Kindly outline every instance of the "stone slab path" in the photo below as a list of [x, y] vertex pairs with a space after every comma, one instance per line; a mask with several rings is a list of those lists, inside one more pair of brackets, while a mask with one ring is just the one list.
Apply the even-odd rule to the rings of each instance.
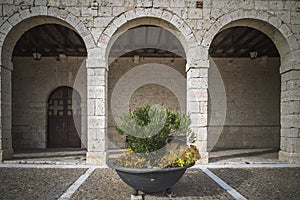
[[[121, 181], [116, 172], [104, 166], [72, 165], [45, 165], [13, 164], [0, 164], [0, 199], [62, 199], [60, 200], [69, 199], [90, 199], [121, 200], [131, 199], [131, 188]], [[300, 164], [271, 164], [261, 165], [200, 165], [188, 170], [179, 182], [174, 186], [174, 190], [177, 196], [172, 198], [173, 200], [190, 199], [286, 199], [293, 200], [300, 199]], [[144, 195], [144, 200], [165, 200], [170, 199], [162, 193]]]

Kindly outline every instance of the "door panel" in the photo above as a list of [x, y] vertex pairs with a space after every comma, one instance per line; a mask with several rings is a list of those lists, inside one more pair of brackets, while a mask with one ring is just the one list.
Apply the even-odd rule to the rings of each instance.
[[[50, 96], [48, 102], [48, 147], [54, 147], [58, 148], [69, 147], [81, 147], [80, 133], [81, 117], [80, 104], [81, 102], [79, 94], [69, 87], [60, 87], [53, 92]], [[78, 131], [76, 128], [77, 125]], [[73, 117], [73, 113], [75, 114]]]
[[67, 142], [69, 147], [80, 147], [81, 143], [80, 139], [77, 132], [75, 124], [80, 124], [81, 120], [81, 118], [77, 117], [73, 117], [75, 118], [67, 118], [67, 136]]

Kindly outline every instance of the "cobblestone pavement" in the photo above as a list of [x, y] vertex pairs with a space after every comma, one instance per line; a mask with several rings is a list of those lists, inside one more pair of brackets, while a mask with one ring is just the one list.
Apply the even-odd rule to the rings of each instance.
[[80, 175], [84, 173], [86, 169], [47, 169], [25, 168], [0, 168], [0, 199], [11, 200], [28, 200], [41, 199], [45, 200], [49, 199], [57, 199], [69, 188], [71, 184], [78, 179]]
[[263, 169], [211, 169], [211, 171], [244, 196], [248, 199], [262, 200], [269, 199], [277, 199], [296, 200], [300, 199], [300, 168], [288, 168], [290, 169], [282, 168], [267, 168]]
[[[41, 165], [34, 165], [39, 168], [21, 167], [11, 168], [0, 166], [0, 199], [10, 200], [15, 199], [57, 199], [80, 177], [85, 174], [86, 169], [74, 168], [60, 168], [60, 166], [53, 168], [40, 168]], [[208, 167], [210, 171], [214, 173], [247, 199], [280, 199], [287, 200], [300, 199], [300, 167], [291, 168], [223, 168], [217, 169]], [[70, 199], [75, 200], [103, 199], [108, 200], [122, 200], [131, 199], [131, 188], [121, 181], [115, 171], [107, 168], [96, 168], [91, 174], [75, 192]], [[235, 199], [231, 195], [208, 176], [200, 169], [188, 169], [180, 181], [174, 187], [174, 191], [177, 196], [171, 199], [177, 200], [200, 199]], [[145, 200], [167, 200], [163, 193], [156, 193], [158, 194], [145, 195]]]
[[[117, 174], [113, 170], [109, 169], [97, 169], [92, 175], [79, 189], [73, 196], [72, 199], [101, 199], [114, 200], [118, 199], [123, 200], [130, 199], [131, 188], [121, 181]], [[228, 193], [207, 176], [199, 169], [191, 169], [186, 172], [182, 178], [174, 187], [174, 191], [177, 196], [173, 200], [180, 199], [233, 199]], [[151, 200], [160, 199], [162, 200], [170, 198], [165, 197], [163, 193], [156, 193], [158, 194], [146, 195], [144, 200]]]

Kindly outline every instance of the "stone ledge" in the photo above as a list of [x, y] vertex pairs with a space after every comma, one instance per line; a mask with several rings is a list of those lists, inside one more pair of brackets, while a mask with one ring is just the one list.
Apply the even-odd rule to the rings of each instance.
[[107, 155], [107, 153], [105, 152], [87, 152], [87, 156], [86, 161], [87, 164], [96, 165], [106, 165]]
[[279, 155], [279, 160], [281, 161], [285, 161], [291, 163], [300, 163], [300, 153], [291, 153], [283, 151], [280, 151], [278, 155]]

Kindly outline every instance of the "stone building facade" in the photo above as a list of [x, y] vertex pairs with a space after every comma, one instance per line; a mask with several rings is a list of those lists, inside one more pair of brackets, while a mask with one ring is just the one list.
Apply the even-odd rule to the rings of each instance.
[[[117, 140], [112, 129], [115, 122], [112, 101], [117, 81], [121, 81], [132, 95], [118, 96], [133, 107], [146, 101], [155, 104], [162, 104], [189, 114], [192, 120], [191, 127], [197, 136], [195, 143], [200, 150], [202, 157], [200, 162], [207, 164], [210, 150], [214, 148], [279, 148], [279, 160], [300, 163], [300, 2], [296, 0], [205, 0], [201, 1], [189, 0], [58, 0], [0, 0], [0, 78], [1, 91], [0, 118], [0, 161], [14, 157], [14, 148], [46, 148], [48, 141], [49, 98], [54, 89], [64, 86], [74, 88], [80, 95], [81, 120], [78, 128], [80, 135], [82, 148], [87, 148], [87, 164], [105, 164], [109, 148], [124, 147], [123, 140]], [[38, 62], [28, 58], [13, 56], [14, 47], [19, 39], [26, 31], [43, 24], [59, 24], [76, 32], [83, 40], [87, 53], [87, 57], [70, 57], [59, 60], [55, 57], [44, 58]], [[154, 26], [170, 33], [180, 44], [179, 51], [184, 53], [182, 58], [163, 57], [151, 58], [138, 57], [110, 59], [111, 51], [119, 36], [140, 26]], [[279, 53], [279, 57], [275, 58], [260, 57], [254, 60], [247, 58], [210, 58], [209, 48], [217, 34], [232, 27], [249, 27], [260, 31], [271, 39]], [[133, 76], [134, 80], [121, 78], [128, 72], [136, 69], [140, 76]], [[139, 81], [139, 88], [131, 87], [131, 81]], [[152, 82], [145, 77], [157, 77], [156, 82]], [[154, 62], [155, 66], [146, 65]]]

